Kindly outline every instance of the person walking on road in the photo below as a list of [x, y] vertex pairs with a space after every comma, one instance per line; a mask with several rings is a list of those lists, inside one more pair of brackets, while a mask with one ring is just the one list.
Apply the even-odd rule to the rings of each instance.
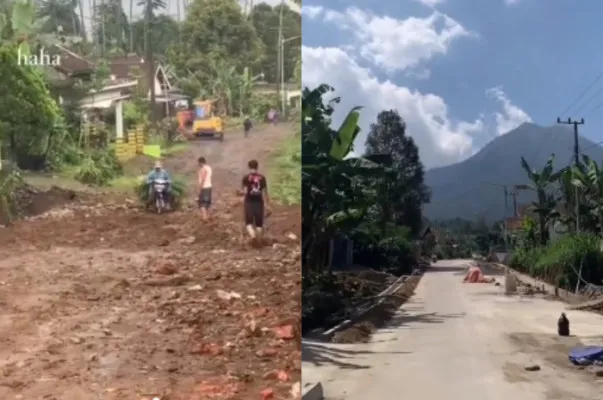
[[248, 162], [249, 173], [242, 179], [242, 188], [241, 192], [244, 196], [244, 220], [246, 230], [251, 240], [253, 241], [262, 236], [263, 232], [265, 212], [268, 216], [271, 214], [270, 201], [267, 189], [267, 181], [264, 175], [260, 174], [258, 171], [259, 164], [255, 159]]
[[278, 124], [277, 123], [278, 118], [278, 114], [276, 109], [272, 108], [273, 109], [270, 109], [267, 115], [267, 118], [270, 123], [274, 125]]
[[198, 204], [201, 212], [201, 216], [203, 221], [207, 221], [209, 217], [209, 210], [211, 206], [212, 202], [212, 168], [208, 165], [206, 160], [203, 156], [198, 159], [198, 179], [199, 191]]
[[249, 136], [250, 131], [252, 127], [252, 122], [249, 116], [246, 116], [244, 122], [243, 121], [244, 132], [244, 136], [247, 137]]

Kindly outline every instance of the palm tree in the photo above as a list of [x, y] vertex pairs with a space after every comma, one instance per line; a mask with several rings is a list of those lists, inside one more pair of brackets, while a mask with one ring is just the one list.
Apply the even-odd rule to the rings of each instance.
[[549, 192], [550, 186], [558, 181], [565, 170], [553, 172], [554, 166], [554, 154], [552, 154], [547, 161], [544, 167], [539, 172], [531, 168], [523, 156], [521, 162], [522, 167], [526, 172], [531, 183], [527, 184], [516, 185], [515, 188], [519, 190], [529, 190], [536, 194], [537, 200], [533, 202], [533, 211], [538, 213], [540, 241], [540, 245], [545, 245], [548, 239], [547, 224], [551, 219], [553, 211], [555, 211], [556, 203], [553, 195]]
[[131, 26], [119, 0], [104, 0], [98, 7], [96, 11], [97, 18], [101, 20], [101, 26], [96, 28], [94, 32], [97, 42], [101, 44], [104, 50], [113, 52], [117, 49], [126, 52], [128, 51], [128, 37], [130, 34]]
[[150, 7], [153, 16], [156, 11], [165, 9], [167, 8], [167, 4], [165, 0], [138, 0], [137, 5], [142, 7], [146, 10], [147, 7]]
[[38, 17], [45, 19], [45, 23], [41, 26], [41, 31], [45, 33], [55, 33], [59, 31], [60, 26], [62, 30], [61, 33], [72, 35], [83, 35], [83, 32], [80, 19], [77, 14], [77, 0], [40, 0], [38, 8]]

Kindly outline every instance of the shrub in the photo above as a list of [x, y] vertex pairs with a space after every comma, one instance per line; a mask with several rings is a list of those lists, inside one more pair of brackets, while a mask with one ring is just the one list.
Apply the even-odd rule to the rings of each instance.
[[11, 170], [0, 170], [0, 222], [4, 224], [12, 222], [19, 212], [19, 200], [16, 195], [19, 188], [23, 186], [24, 182], [18, 169]]
[[562, 287], [570, 288], [575, 286], [578, 279], [577, 274], [582, 264], [582, 277], [587, 281], [599, 284], [603, 278], [603, 255], [600, 250], [601, 242], [601, 238], [594, 234], [590, 233], [580, 233], [565, 236], [547, 247], [530, 271], [531, 275], [538, 277], [552, 283], [559, 279]]
[[114, 150], [110, 149], [101, 149], [84, 154], [79, 164], [74, 171], [74, 178], [79, 181], [85, 184], [97, 186], [102, 186], [107, 184], [114, 178], [118, 176], [123, 172]]
[[302, 329], [304, 333], [322, 324], [330, 316], [343, 308], [345, 304], [345, 300], [343, 300], [351, 294], [343, 293], [345, 289], [337, 280], [333, 275], [325, 273], [312, 273], [303, 276], [302, 289]]
[[519, 271], [525, 273], [531, 274], [536, 264], [542, 255], [546, 248], [540, 247], [536, 247], [534, 248], [520, 248], [515, 250], [511, 255], [509, 262], [510, 267]]
[[417, 264], [417, 254], [420, 254], [410, 240], [410, 230], [406, 227], [390, 227], [389, 235], [384, 238], [380, 237], [380, 233], [373, 229], [369, 229], [357, 232], [352, 238], [354, 241], [354, 263], [398, 275], [409, 273], [414, 269]]

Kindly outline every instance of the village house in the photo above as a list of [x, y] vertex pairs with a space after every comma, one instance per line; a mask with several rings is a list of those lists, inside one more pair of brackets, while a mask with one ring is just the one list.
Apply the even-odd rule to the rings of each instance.
[[517, 206], [516, 216], [505, 218], [505, 226], [508, 233], [514, 233], [519, 231], [522, 229], [525, 218], [528, 217], [535, 219], [537, 216], [531, 209], [533, 206], [530, 204], [523, 204]]
[[[110, 57], [108, 61], [109, 76], [99, 90], [90, 90], [84, 97], [78, 96], [77, 103], [81, 109], [83, 120], [88, 121], [96, 119], [102, 110], [115, 109], [116, 138], [123, 138], [123, 102], [131, 98], [138, 85], [147, 85], [148, 78], [147, 65], [142, 57], [134, 54], [124, 56]], [[96, 68], [94, 63], [62, 46], [56, 46], [55, 51], [60, 53], [61, 64], [53, 67], [56, 75], [52, 82], [55, 87], [67, 89], [76, 85], [78, 81], [91, 82]], [[176, 102], [188, 99], [171, 84], [162, 64], [157, 63], [155, 67], [154, 80], [157, 112], [162, 117], [174, 115]], [[60, 103], [69, 102], [68, 91], [64, 90], [58, 99]], [[146, 97], [150, 100], [150, 88]]]

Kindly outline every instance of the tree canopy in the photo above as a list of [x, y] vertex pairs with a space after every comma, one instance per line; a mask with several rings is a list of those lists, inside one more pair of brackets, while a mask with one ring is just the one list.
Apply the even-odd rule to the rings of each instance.
[[392, 157], [392, 173], [394, 178], [383, 194], [383, 198], [391, 208], [397, 223], [410, 227], [414, 233], [418, 233], [422, 226], [422, 205], [430, 201], [430, 191], [424, 183], [424, 168], [420, 160], [418, 149], [412, 137], [406, 135], [406, 125], [396, 110], [389, 110], [380, 112], [377, 117], [377, 121], [370, 126], [365, 146], [367, 155], [387, 153]]

